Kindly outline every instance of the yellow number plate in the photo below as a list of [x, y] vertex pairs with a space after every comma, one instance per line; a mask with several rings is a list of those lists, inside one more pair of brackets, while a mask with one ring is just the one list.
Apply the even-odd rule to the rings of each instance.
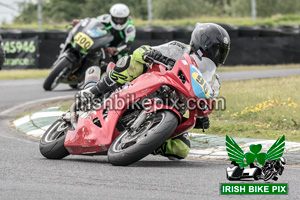
[[209, 91], [208, 85], [204, 79], [204, 78], [199, 75], [198, 73], [194, 72], [192, 74], [193, 79], [200, 85], [203, 90], [204, 93], [207, 98], [209, 98], [211, 94], [210, 93], [210, 89]]
[[80, 32], [74, 37], [74, 41], [84, 49], [88, 50], [94, 43], [94, 42], [89, 36], [82, 32]]

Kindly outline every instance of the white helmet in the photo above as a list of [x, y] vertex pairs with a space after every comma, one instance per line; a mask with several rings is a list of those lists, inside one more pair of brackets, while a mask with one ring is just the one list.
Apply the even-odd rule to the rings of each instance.
[[110, 8], [111, 22], [111, 23], [114, 29], [118, 30], [122, 30], [126, 27], [128, 18], [130, 11], [128, 7], [124, 4], [120, 3], [118, 3], [114, 5]]

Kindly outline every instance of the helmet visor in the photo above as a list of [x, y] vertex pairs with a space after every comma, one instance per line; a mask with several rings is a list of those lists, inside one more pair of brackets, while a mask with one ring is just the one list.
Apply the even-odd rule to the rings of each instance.
[[118, 24], [122, 25], [126, 23], [128, 18], [129, 17], [120, 18], [116, 17], [112, 17], [112, 21], [116, 24]]
[[229, 52], [229, 45], [215, 45], [213, 46], [204, 52], [206, 53], [203, 55], [209, 58], [218, 66], [222, 64], [224, 64]]

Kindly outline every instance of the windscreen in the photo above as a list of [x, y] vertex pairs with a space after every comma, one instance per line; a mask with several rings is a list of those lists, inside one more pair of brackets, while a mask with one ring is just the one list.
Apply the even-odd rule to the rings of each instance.
[[202, 74], [203, 78], [208, 82], [213, 89], [215, 94], [214, 93], [214, 98], [219, 92], [220, 88], [220, 84], [219, 79], [216, 79], [216, 70], [217, 68], [213, 61], [208, 58], [204, 57], [201, 58], [201, 61], [198, 56], [194, 55], [191, 55], [192, 59], [193, 58], [197, 65], [199, 69]]

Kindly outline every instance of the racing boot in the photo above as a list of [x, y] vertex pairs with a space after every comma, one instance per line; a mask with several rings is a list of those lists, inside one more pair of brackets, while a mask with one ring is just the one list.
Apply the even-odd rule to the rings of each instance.
[[186, 132], [182, 134], [173, 138], [166, 140], [166, 141], [162, 146], [155, 150], [152, 154], [157, 155], [161, 155], [166, 157], [170, 160], [178, 160], [186, 158], [188, 156], [190, 149], [190, 142], [187, 131]]
[[117, 84], [110, 76], [111, 70], [110, 72], [105, 74], [101, 79], [101, 80], [97, 82], [94, 86], [90, 88], [90, 92], [95, 96], [100, 96], [106, 94], [106, 93], [115, 89], [119, 86]]
[[112, 90], [116, 89], [118, 87], [116, 82], [110, 78], [110, 72], [102, 76], [101, 80], [96, 83], [93, 80], [93, 78], [90, 78], [88, 82], [86, 83], [85, 88], [87, 89], [84, 89], [78, 92], [75, 97], [76, 105], [76, 106], [79, 110], [88, 111], [92, 109], [97, 103], [98, 105], [100, 99], [97, 100], [96, 98], [101, 96]]

